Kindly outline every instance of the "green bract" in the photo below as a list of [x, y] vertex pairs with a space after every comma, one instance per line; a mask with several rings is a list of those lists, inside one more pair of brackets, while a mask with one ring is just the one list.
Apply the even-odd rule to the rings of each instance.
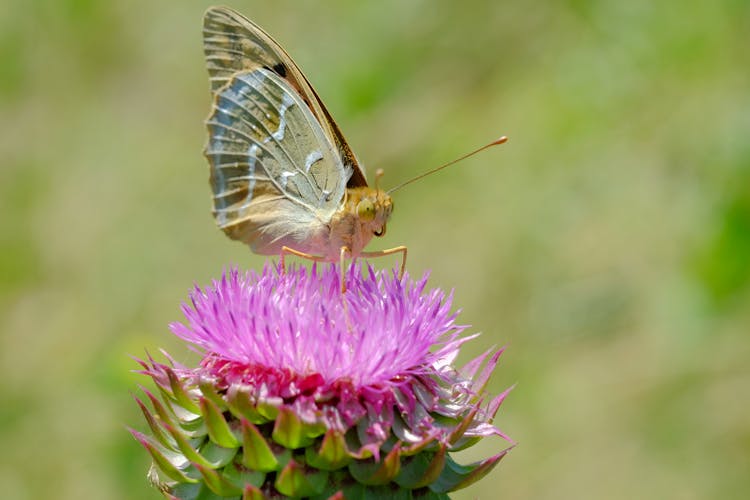
[[[131, 429], [132, 434], [149, 452], [154, 462], [148, 478], [168, 498], [186, 500], [278, 498], [279, 495], [292, 498], [339, 498], [354, 499], [377, 498], [448, 498], [447, 493], [468, 486], [485, 475], [504, 457], [508, 450], [480, 462], [464, 466], [457, 464], [448, 452], [465, 447], [469, 441], [464, 434], [476, 415], [473, 411], [460, 420], [439, 416], [441, 430], [452, 429], [451, 433], [433, 432], [419, 439], [406, 442], [397, 438], [395, 428], [377, 450], [364, 445], [358, 433], [367, 426], [360, 422], [345, 432], [327, 428], [319, 422], [306, 422], [288, 407], [254, 403], [252, 394], [238, 388], [220, 394], [210, 384], [198, 382], [179, 374], [173, 367], [151, 361], [145, 368], [157, 383], [161, 399], [144, 388], [150, 407], [137, 398], [150, 430], [150, 436]], [[405, 421], [399, 415], [394, 422], [406, 429]], [[450, 435], [450, 441], [441, 438]]]

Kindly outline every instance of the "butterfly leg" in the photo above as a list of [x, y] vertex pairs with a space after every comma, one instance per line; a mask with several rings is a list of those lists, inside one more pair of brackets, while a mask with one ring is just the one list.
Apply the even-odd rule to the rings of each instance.
[[285, 272], [285, 255], [292, 255], [309, 260], [315, 262], [324, 262], [327, 260], [323, 257], [314, 255], [299, 251], [287, 246], [282, 246], [280, 257], [280, 261], [282, 272]]
[[341, 294], [345, 293], [346, 289], [345, 278], [344, 273], [345, 275], [345, 262], [347, 255], [352, 253], [349, 248], [343, 245], [340, 249], [340, 255], [339, 259], [340, 263], [341, 281]]
[[371, 257], [381, 257], [398, 253], [402, 253], [402, 261], [400, 269], [399, 278], [400, 280], [403, 276], [405, 271], [407, 256], [407, 246], [400, 246], [378, 251], [368, 252], [363, 252], [358, 255], [368, 258]]

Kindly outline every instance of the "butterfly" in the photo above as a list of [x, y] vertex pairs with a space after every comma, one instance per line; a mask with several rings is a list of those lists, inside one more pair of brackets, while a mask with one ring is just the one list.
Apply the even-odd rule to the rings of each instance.
[[205, 12], [203, 28], [204, 48], [213, 102], [207, 122], [208, 138], [204, 153], [210, 165], [210, 183], [213, 195], [213, 215], [218, 226], [231, 238], [248, 244], [255, 253], [282, 256], [291, 254], [316, 261], [340, 261], [342, 270], [345, 258], [374, 257], [401, 253], [401, 274], [405, 268], [407, 250], [405, 246], [365, 253], [364, 248], [373, 237], [383, 236], [393, 210], [390, 194], [376, 187], [368, 186], [364, 172], [332, 117], [304, 75], [285, 50], [257, 25], [240, 14], [226, 7], [211, 7]]

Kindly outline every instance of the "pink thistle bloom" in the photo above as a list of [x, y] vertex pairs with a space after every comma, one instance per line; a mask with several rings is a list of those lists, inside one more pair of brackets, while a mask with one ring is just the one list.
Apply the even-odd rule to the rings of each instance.
[[[348, 290], [341, 295], [338, 270], [335, 266], [291, 269], [284, 273], [268, 264], [261, 273], [232, 270], [207, 288], [195, 288], [182, 308], [187, 322], [169, 325], [175, 334], [191, 344], [203, 356], [198, 368], [159, 364], [152, 359], [141, 363], [160, 389], [171, 412], [149, 393], [154, 412], [141, 405], [155, 438], [132, 431], [154, 458], [153, 480], [170, 498], [197, 498], [203, 487], [224, 498], [250, 490], [269, 495], [314, 496], [352, 493], [353, 484], [374, 495], [397, 489], [423, 490], [434, 498], [447, 498], [446, 492], [466, 486], [485, 475], [510, 449], [470, 466], [458, 466], [448, 453], [470, 446], [482, 437], [494, 435], [510, 440], [491, 423], [508, 391], [490, 399], [484, 389], [502, 351], [488, 351], [459, 369], [452, 367], [462, 345], [477, 336], [461, 336], [467, 326], [457, 324], [451, 308], [452, 296], [438, 289], [427, 290], [427, 276], [417, 281], [390, 273], [353, 266], [346, 278]], [[226, 463], [206, 465], [197, 456], [209, 445], [234, 451]], [[267, 443], [273, 457], [265, 467], [259, 464], [257, 436]], [[185, 443], [195, 436], [196, 420], [205, 425], [202, 440], [187, 451]], [[307, 489], [295, 490], [296, 472], [308, 479]]]

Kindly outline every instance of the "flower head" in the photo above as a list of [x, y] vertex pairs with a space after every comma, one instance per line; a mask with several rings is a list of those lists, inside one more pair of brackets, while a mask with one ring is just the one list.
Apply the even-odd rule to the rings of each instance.
[[289, 371], [299, 376], [318, 374], [327, 384], [344, 379], [359, 387], [385, 383], [399, 375], [425, 373], [428, 367], [455, 356], [461, 341], [458, 336], [465, 327], [455, 325], [455, 315], [450, 312], [451, 299], [438, 289], [425, 292], [427, 277], [413, 283], [407, 277], [402, 280], [368, 269], [367, 276], [362, 276], [358, 269], [347, 277], [348, 291], [342, 296], [339, 287], [339, 273], [332, 265], [321, 271], [302, 267], [282, 274], [272, 266], [266, 266], [261, 274], [233, 270], [206, 289], [195, 288], [190, 297], [191, 303], [182, 306], [188, 324], [175, 323], [170, 326], [175, 334], [213, 356], [244, 366], [260, 366]]
[[[156, 439], [132, 431], [155, 459], [155, 482], [170, 495], [185, 499], [205, 486], [216, 495], [231, 496], [247, 490], [294, 496], [332, 494], [350, 487], [421, 489], [439, 495], [470, 483], [487, 473], [508, 450], [460, 470], [447, 453], [469, 446], [484, 436], [497, 435], [507, 439], [491, 422], [507, 392], [487, 400], [484, 388], [502, 352], [487, 352], [457, 371], [452, 365], [462, 344], [474, 337], [460, 336], [466, 327], [456, 324], [456, 314], [451, 312], [451, 297], [437, 289], [427, 290], [427, 277], [417, 281], [354, 266], [346, 278], [348, 289], [343, 295], [339, 288], [339, 270], [334, 266], [286, 271], [267, 265], [261, 273], [232, 271], [203, 289], [195, 287], [183, 309], [187, 322], [170, 325], [174, 333], [194, 346], [203, 356], [199, 368], [160, 364], [152, 359], [141, 363], [165, 396], [165, 405], [149, 393], [154, 412], [141, 405]], [[227, 463], [215, 464], [204, 455], [215, 448], [229, 450]], [[247, 480], [249, 472], [261, 474]]]

